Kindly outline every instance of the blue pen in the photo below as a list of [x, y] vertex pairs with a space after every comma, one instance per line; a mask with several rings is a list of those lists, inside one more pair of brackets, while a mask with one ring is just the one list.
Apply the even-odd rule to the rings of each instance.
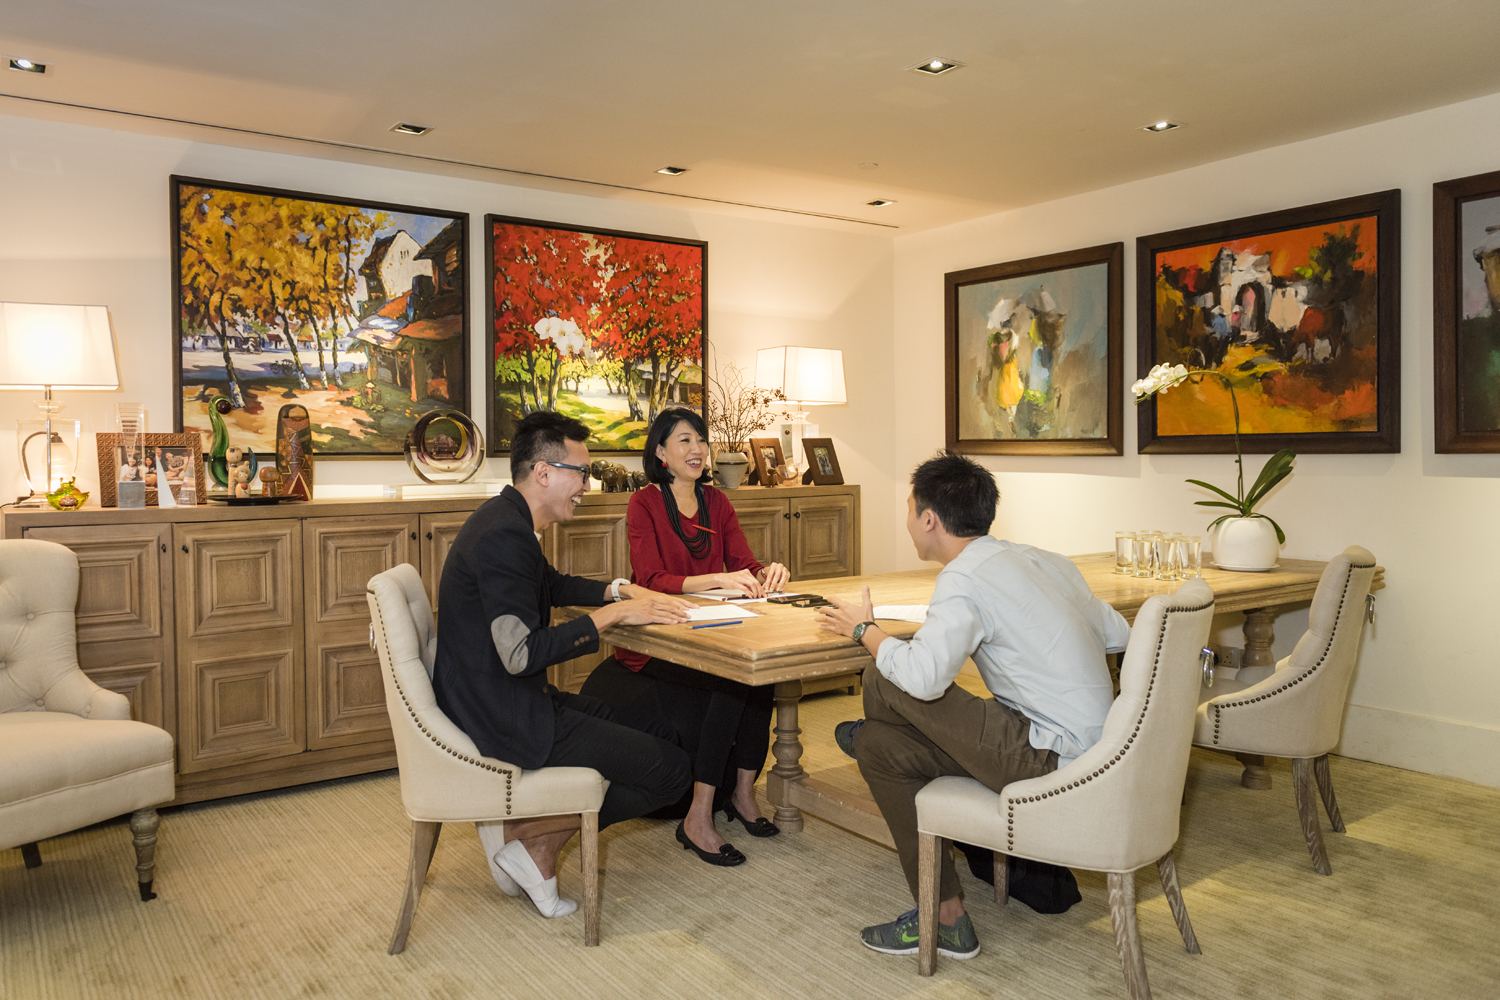
[[743, 620], [737, 620], [735, 621], [723, 621], [692, 625], [690, 629], [698, 629], [716, 627], [731, 625], [743, 624]]

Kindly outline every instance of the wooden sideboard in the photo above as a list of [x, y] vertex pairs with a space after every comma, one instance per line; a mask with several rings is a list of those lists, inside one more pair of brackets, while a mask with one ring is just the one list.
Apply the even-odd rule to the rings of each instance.
[[[395, 767], [378, 659], [371, 649], [365, 589], [368, 578], [404, 561], [418, 567], [435, 611], [443, 564], [458, 529], [486, 497], [431, 499], [334, 499], [270, 506], [55, 510], [9, 509], [3, 512], [3, 537], [41, 539], [65, 544], [78, 555], [81, 569], [77, 622], [79, 664], [98, 684], [130, 698], [133, 717], [168, 729], [177, 744], [177, 804]], [[859, 487], [795, 487], [729, 491], [758, 559], [787, 562], [795, 580], [859, 574]], [[552, 526], [543, 535], [544, 552], [559, 570], [604, 580], [630, 575], [624, 517], [630, 494], [589, 494], [572, 522]], [[575, 691], [601, 655], [551, 667], [550, 680]]]

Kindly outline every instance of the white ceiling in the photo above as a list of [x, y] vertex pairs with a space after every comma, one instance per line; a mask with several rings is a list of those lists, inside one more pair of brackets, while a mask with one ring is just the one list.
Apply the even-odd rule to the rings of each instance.
[[[758, 3], [646, 0], [0, 0], [0, 53], [51, 62], [47, 77], [0, 71], [0, 113], [65, 118], [73, 105], [398, 152], [546, 176], [494, 175], [505, 182], [556, 187], [558, 177], [859, 220], [910, 232], [1127, 181], [1500, 91], [1500, 4], [1492, 0], [1280, 0], [1214, 4], [1198, 0], [762, 0]], [[284, 142], [239, 131], [202, 136], [225, 144], [285, 148]], [[937, 55], [966, 65], [939, 78], [905, 68]], [[398, 119], [435, 127], [424, 137], [386, 131]], [[1186, 126], [1157, 136], [1137, 129], [1164, 117]], [[307, 144], [306, 155], [348, 156], [336, 147]], [[675, 179], [653, 172], [669, 162], [691, 170]], [[173, 128], [136, 117], [115, 127]], [[864, 206], [875, 197], [897, 201], [885, 209]]]

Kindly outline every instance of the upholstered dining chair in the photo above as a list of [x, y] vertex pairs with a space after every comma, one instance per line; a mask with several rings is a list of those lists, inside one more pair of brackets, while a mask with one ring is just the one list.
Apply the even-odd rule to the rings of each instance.
[[1211, 589], [1201, 580], [1189, 580], [1175, 594], [1149, 597], [1136, 617], [1120, 671], [1120, 692], [1107, 715], [1101, 739], [1080, 757], [1046, 776], [1010, 783], [997, 793], [971, 778], [943, 777], [930, 782], [917, 796], [919, 840], [919, 975], [935, 972], [939, 851], [954, 839], [995, 851], [995, 898], [1002, 906], [1008, 901], [1005, 855], [1107, 873], [1110, 910], [1119, 957], [1132, 1000], [1149, 1000], [1150, 993], [1136, 918], [1134, 872], [1153, 861], [1188, 953], [1201, 953], [1178, 886], [1172, 852], [1177, 836], [1201, 672], [1200, 654], [1210, 630], [1215, 601]]
[[75, 615], [79, 585], [79, 566], [75, 553], [60, 544], [36, 540], [0, 540], [0, 848], [20, 847], [27, 869], [42, 864], [38, 841], [130, 813], [141, 900], [156, 898], [152, 890], [159, 819], [156, 807], [175, 798], [173, 738], [160, 727], [130, 720], [129, 699], [97, 685], [78, 667]]
[[366, 591], [372, 619], [371, 641], [380, 658], [388, 711], [395, 739], [403, 804], [413, 825], [407, 884], [388, 954], [402, 953], [443, 822], [493, 823], [550, 816], [581, 816], [581, 863], [584, 880], [584, 944], [597, 946], [600, 936], [598, 841], [598, 815], [608, 784], [598, 772], [590, 768], [556, 767], [525, 771], [514, 765], [481, 755], [471, 739], [438, 708], [431, 683], [436, 647], [434, 620], [418, 570], [405, 563], [371, 578]]
[[1344, 708], [1366, 616], [1366, 602], [1376, 570], [1375, 557], [1364, 548], [1352, 546], [1330, 561], [1322, 574], [1309, 611], [1309, 626], [1290, 654], [1271, 668], [1242, 669], [1233, 680], [1221, 680], [1201, 690], [1194, 742], [1206, 748], [1228, 752], [1292, 758], [1295, 800], [1313, 866], [1319, 874], [1331, 875], [1312, 789], [1316, 783], [1333, 829], [1339, 833], [1345, 830], [1332, 785], [1327, 754], [1340, 740]]

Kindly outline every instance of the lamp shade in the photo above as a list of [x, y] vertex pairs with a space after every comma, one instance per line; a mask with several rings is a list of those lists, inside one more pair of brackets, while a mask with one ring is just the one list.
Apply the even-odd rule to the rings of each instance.
[[38, 390], [48, 387], [66, 390], [112, 390], [120, 388], [115, 345], [106, 306], [0, 303], [0, 390]]
[[758, 350], [755, 383], [761, 389], [780, 389], [788, 401], [810, 406], [847, 403], [841, 350], [784, 346]]

